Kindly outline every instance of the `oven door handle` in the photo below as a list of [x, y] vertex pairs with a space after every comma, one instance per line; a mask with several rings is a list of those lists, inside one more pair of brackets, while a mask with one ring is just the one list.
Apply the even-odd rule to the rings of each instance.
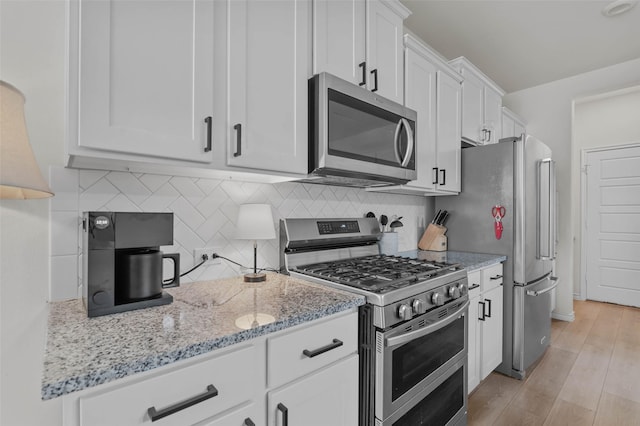
[[438, 322], [422, 328], [396, 337], [392, 337], [385, 339], [385, 347], [394, 347], [424, 336], [448, 325], [458, 319], [464, 311], [466, 311], [470, 303], [468, 300], [463, 306], [444, 319]]

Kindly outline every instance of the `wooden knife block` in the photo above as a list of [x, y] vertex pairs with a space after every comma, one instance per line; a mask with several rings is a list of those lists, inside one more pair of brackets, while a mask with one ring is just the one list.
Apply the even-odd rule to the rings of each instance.
[[443, 226], [430, 223], [425, 231], [418, 244], [418, 248], [422, 250], [437, 251], [447, 251], [447, 236], [445, 235], [447, 228]]

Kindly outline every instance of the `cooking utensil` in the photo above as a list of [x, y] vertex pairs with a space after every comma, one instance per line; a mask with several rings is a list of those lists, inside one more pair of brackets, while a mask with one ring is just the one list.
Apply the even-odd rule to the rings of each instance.
[[380, 218], [380, 222], [382, 226], [382, 232], [385, 232], [386, 228], [386, 226], [388, 223], [388, 217], [385, 215], [381, 215]]
[[402, 221], [401, 223], [400, 220], [395, 220], [391, 222], [390, 225], [389, 225], [392, 230], [399, 227], [403, 227]]
[[369, 212], [367, 213], [366, 213], [365, 217], [370, 218], [375, 218], [375, 214], [373, 212]]
[[435, 215], [431, 222], [432, 224], [436, 224], [437, 219], [441, 212], [441, 210], [438, 210], [438, 211]]
[[445, 225], [450, 215], [451, 214], [447, 211], [445, 211], [444, 215], [440, 222], [440, 225], [443, 226]]

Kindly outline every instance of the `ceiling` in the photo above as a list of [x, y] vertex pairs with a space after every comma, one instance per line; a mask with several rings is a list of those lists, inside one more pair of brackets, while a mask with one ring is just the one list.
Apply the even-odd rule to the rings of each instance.
[[404, 23], [407, 28], [448, 59], [465, 56], [508, 93], [635, 59], [640, 58], [640, 5], [636, 5], [628, 13], [606, 18], [600, 11], [611, 2], [592, 0], [508, 0], [496, 1], [474, 0], [470, 1], [454, 0], [401, 0], [413, 13]]

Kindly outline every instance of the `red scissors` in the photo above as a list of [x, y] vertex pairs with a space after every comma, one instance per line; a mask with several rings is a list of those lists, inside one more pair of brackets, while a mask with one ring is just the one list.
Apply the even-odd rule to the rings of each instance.
[[500, 205], [495, 205], [492, 209], [492, 215], [495, 220], [494, 226], [495, 236], [497, 240], [501, 239], [503, 229], [502, 218], [506, 215], [506, 208]]

